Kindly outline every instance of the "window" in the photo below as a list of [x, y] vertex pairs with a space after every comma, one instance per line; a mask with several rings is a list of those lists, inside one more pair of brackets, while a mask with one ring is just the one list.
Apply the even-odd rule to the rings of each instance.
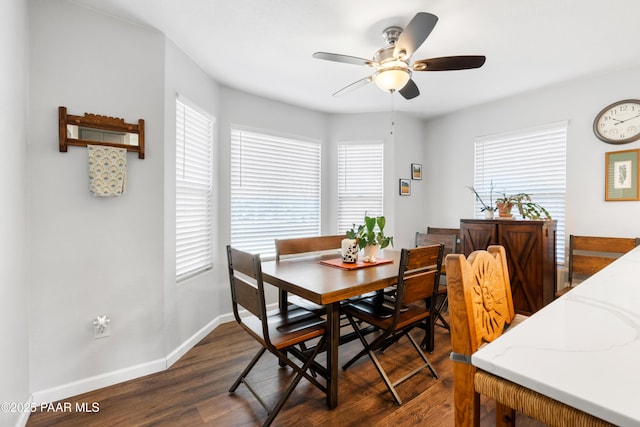
[[370, 216], [383, 215], [383, 145], [381, 141], [362, 143], [338, 143], [338, 233], [344, 233], [354, 225], [363, 224], [365, 212]]
[[[567, 122], [560, 122], [514, 132], [491, 135], [477, 138], [475, 142], [475, 163], [474, 186], [484, 201], [488, 203], [491, 184], [494, 184], [493, 200], [503, 194], [528, 193], [534, 201], [547, 209], [553, 219], [557, 220], [556, 255], [558, 263], [564, 263], [566, 174], [566, 148]], [[474, 212], [480, 214], [480, 204], [476, 201]]]
[[275, 254], [274, 238], [290, 238], [320, 235], [321, 228], [320, 217], [321, 205], [321, 146], [319, 142], [297, 140], [233, 128], [231, 132], [231, 244], [242, 250], [269, 256]]
[[212, 187], [213, 165], [212, 156], [213, 134], [213, 119], [196, 109], [186, 105], [184, 100], [176, 99], [176, 275], [178, 282], [212, 267]]

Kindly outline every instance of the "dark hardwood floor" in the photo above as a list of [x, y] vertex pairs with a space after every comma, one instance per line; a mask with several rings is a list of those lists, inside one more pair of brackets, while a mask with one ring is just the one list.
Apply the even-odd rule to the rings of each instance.
[[[33, 412], [28, 422], [28, 427], [47, 426], [260, 426], [266, 417], [265, 411], [242, 384], [234, 395], [227, 393], [230, 386], [258, 349], [258, 344], [233, 322], [219, 326], [168, 370], [70, 398], [58, 403], [72, 407], [70, 412]], [[328, 411], [323, 394], [303, 379], [273, 423], [277, 426], [445, 426], [453, 426], [453, 402], [452, 363], [449, 359], [450, 346], [449, 335], [445, 329], [436, 328], [436, 350], [429, 356], [439, 375], [439, 379], [434, 379], [426, 369], [398, 387], [399, 393], [405, 404], [397, 407], [369, 359], [363, 358], [346, 371], [340, 371], [339, 407]], [[279, 391], [282, 383], [290, 377], [291, 369], [279, 368], [275, 358], [267, 353], [250, 376], [254, 385], [270, 404], [275, 398], [273, 393]], [[392, 380], [416, 363], [409, 342], [404, 339], [385, 352], [381, 359]], [[494, 404], [483, 399], [482, 426], [494, 426]], [[344, 363], [360, 349], [360, 342], [354, 341], [340, 347], [340, 362]], [[542, 424], [519, 415], [517, 425], [525, 427], [541, 426]], [[75, 411], [76, 405], [82, 403], [98, 412]], [[421, 339], [423, 332], [415, 330], [414, 337]]]

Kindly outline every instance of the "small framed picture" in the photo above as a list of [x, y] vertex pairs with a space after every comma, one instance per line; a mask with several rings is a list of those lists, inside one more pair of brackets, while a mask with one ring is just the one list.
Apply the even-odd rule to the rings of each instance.
[[640, 181], [638, 169], [640, 150], [623, 150], [625, 151], [609, 152], [606, 153], [606, 164], [605, 201], [633, 201], [640, 200]]
[[400, 179], [399, 182], [399, 194], [402, 196], [409, 196], [411, 193], [411, 180], [409, 179]]
[[414, 180], [421, 180], [422, 178], [422, 164], [412, 163], [411, 166], [411, 179]]

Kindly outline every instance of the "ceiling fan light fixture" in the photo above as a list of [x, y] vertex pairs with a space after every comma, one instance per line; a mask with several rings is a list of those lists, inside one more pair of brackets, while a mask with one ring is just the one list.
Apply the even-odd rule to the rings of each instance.
[[409, 69], [400, 67], [395, 67], [391, 68], [386, 68], [377, 72], [374, 76], [374, 82], [376, 83], [377, 87], [384, 91], [397, 91], [403, 88], [411, 78], [411, 74]]

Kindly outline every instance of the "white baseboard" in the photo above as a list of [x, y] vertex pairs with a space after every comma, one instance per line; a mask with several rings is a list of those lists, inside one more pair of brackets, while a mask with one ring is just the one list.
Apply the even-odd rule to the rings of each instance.
[[32, 402], [38, 405], [45, 403], [53, 402], [105, 387], [129, 380], [165, 370], [166, 368], [166, 359], [158, 359], [153, 361], [122, 369], [115, 371], [102, 374], [43, 390], [32, 393]]
[[183, 356], [198, 343], [218, 326], [223, 323], [233, 320], [233, 314], [226, 314], [217, 317], [198, 331], [193, 335], [168, 354], [166, 358], [166, 369], [170, 367]]
[[[17, 421], [16, 422], [15, 427], [26, 427], [29, 417], [31, 413], [30, 411], [21, 411], [20, 415]], [[25, 408], [31, 408], [33, 403], [33, 396], [30, 396], [23, 406]]]

